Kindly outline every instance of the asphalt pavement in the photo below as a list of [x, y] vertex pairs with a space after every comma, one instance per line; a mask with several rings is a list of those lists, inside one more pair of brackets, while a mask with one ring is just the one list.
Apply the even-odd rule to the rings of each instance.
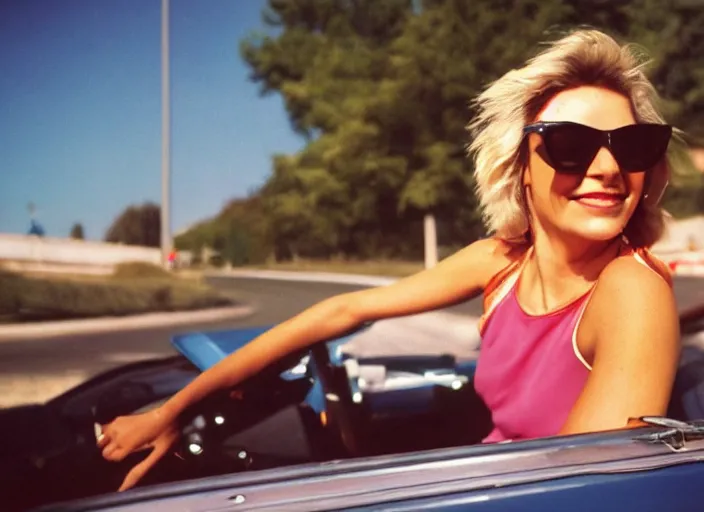
[[241, 301], [255, 305], [254, 313], [250, 316], [229, 322], [183, 325], [176, 327], [163, 327], [130, 331], [56, 337], [49, 339], [5, 341], [0, 344], [0, 408], [40, 400], [45, 400], [103, 371], [130, 362], [176, 354], [170, 343], [173, 335], [186, 332], [216, 330], [268, 325], [274, 324], [299, 312], [323, 298], [355, 288], [345, 285], [317, 283], [311, 285], [279, 281], [244, 279], [213, 279], [212, 285]]
[[[28, 341], [23, 339], [3, 341], [0, 345], [0, 408], [49, 399], [97, 374], [126, 363], [176, 354], [169, 341], [175, 334], [196, 331], [206, 331], [272, 325], [291, 317], [323, 299], [341, 293], [361, 289], [366, 286], [323, 282], [307, 283], [267, 279], [221, 277], [208, 279], [211, 285], [241, 301], [253, 306], [253, 314], [234, 321], [152, 328], [122, 332], [118, 331], [106, 333], [63, 336]], [[464, 309], [474, 311], [478, 306]]]

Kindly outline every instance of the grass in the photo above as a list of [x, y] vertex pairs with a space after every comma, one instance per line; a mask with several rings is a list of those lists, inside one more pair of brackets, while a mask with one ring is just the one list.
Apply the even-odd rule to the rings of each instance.
[[324, 260], [298, 260], [300, 261], [265, 264], [245, 267], [249, 269], [257, 269], [310, 272], [327, 272], [396, 277], [405, 277], [423, 270], [424, 266], [422, 262], [396, 261], [388, 260], [366, 261]]
[[147, 263], [139, 262], [128, 262], [116, 266], [112, 276], [116, 279], [171, 279], [175, 276], [161, 267]]
[[153, 312], [184, 311], [232, 305], [233, 299], [222, 295], [196, 280], [177, 277], [156, 266], [141, 264], [118, 265], [113, 275], [103, 277], [93, 276], [31, 276], [0, 270], [0, 320], [14, 322], [119, 316]]

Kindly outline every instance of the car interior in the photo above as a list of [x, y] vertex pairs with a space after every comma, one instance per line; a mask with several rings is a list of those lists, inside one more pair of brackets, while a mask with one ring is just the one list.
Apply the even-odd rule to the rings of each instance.
[[233, 470], [232, 460], [249, 469], [271, 467], [295, 463], [398, 453], [479, 443], [491, 428], [489, 413], [472, 386], [474, 361], [459, 362], [452, 356], [415, 356], [357, 359], [340, 353], [337, 347], [322, 343], [313, 347], [308, 353], [291, 355], [289, 368], [280, 373], [281, 366], [262, 373], [240, 386], [234, 397], [231, 393], [216, 394], [195, 406], [183, 415], [183, 436], [180, 450], [185, 460], [207, 460], [208, 474]]
[[[181, 438], [169, 453], [140, 481], [142, 486], [246, 471], [361, 457], [404, 453], [477, 444], [491, 431], [491, 416], [473, 386], [475, 360], [463, 360], [450, 355], [366, 357], [353, 357], [343, 352], [343, 344], [367, 325], [358, 330], [287, 356], [233, 389], [217, 392], [190, 407], [180, 417]], [[211, 365], [267, 328], [186, 335], [173, 339], [180, 356], [128, 364], [98, 376], [43, 405], [28, 406], [2, 424], [4, 438], [16, 440], [1, 447], [0, 456], [14, 460], [11, 473], [0, 475], [9, 487], [21, 488], [22, 479], [45, 482], [44, 500], [66, 500], [114, 491], [131, 467], [144, 458], [145, 452], [133, 454], [118, 463], [104, 461], [95, 444], [94, 423], [104, 424], [121, 415], [145, 411], [158, 406]], [[675, 383], [668, 417], [683, 420], [704, 419], [704, 361], [698, 349], [685, 355]], [[689, 320], [682, 328], [683, 336], [701, 336], [704, 332], [704, 315]], [[39, 431], [52, 431], [52, 439], [38, 439]]]

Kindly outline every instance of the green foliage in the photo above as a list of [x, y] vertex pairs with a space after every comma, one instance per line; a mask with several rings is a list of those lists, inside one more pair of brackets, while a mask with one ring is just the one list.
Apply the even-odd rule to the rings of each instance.
[[704, 9], [695, 2], [651, 0], [638, 0], [627, 5], [624, 10], [632, 21], [627, 34], [643, 44], [654, 57], [654, 64], [651, 76], [659, 92], [663, 97], [669, 121], [686, 131], [691, 139], [704, 145]]
[[141, 205], [131, 205], [117, 217], [108, 230], [105, 236], [105, 241], [109, 242], [151, 247], [160, 247], [161, 244], [160, 239], [161, 225], [160, 208], [156, 204], [147, 202]]
[[264, 262], [273, 251], [269, 233], [269, 224], [262, 206], [262, 200], [257, 196], [247, 199], [231, 200], [216, 217], [198, 224], [175, 238], [175, 246], [180, 250], [188, 250], [194, 253], [196, 263], [202, 262], [202, 256], [204, 249], [209, 248], [219, 252], [218, 264], [220, 260], [228, 262], [234, 266]]
[[[655, 0], [471, 0], [356, 0], [270, 0], [263, 13], [264, 31], [242, 41], [241, 54], [262, 94], [281, 94], [294, 130], [303, 135], [308, 143], [298, 154], [273, 156], [271, 178], [252, 198], [238, 201], [240, 212], [224, 212], [183, 236], [179, 242], [193, 248], [204, 245], [218, 248], [231, 263], [257, 262], [273, 254], [277, 259], [326, 258], [342, 255], [366, 258], [416, 258], [422, 256], [422, 217], [429, 212], [436, 216], [441, 246], [460, 247], [484, 235], [474, 190], [471, 164], [464, 151], [469, 140], [465, 128], [472, 114], [468, 103], [488, 84], [535, 53], [540, 42], [557, 38], [580, 24], [600, 28], [623, 40], [642, 44], [654, 57], [649, 73], [663, 97], [667, 118], [694, 137], [701, 137], [704, 118], [704, 11], [682, 2]], [[668, 197], [668, 207], [678, 212], [701, 208], [695, 199], [684, 199], [681, 191], [694, 185], [678, 183]], [[696, 190], [684, 194], [695, 198]]]
[[700, 214], [704, 212], [704, 174], [698, 180], [689, 183], [683, 186], [671, 186], [666, 192], [663, 198], [663, 207], [676, 218], [686, 218], [695, 215]]
[[78, 240], [84, 240], [85, 238], [84, 229], [82, 224], [80, 223], [75, 223], [72, 227], [70, 233], [70, 238]]
[[108, 316], [118, 316], [141, 313], [200, 309], [231, 305], [232, 301], [208, 288], [190, 281], [173, 278], [145, 278], [142, 274], [138, 277], [115, 279], [80, 279], [31, 277], [8, 272], [0, 272], [0, 316], [18, 320], [52, 320]]
[[120, 279], [171, 279], [174, 277], [166, 270], [159, 266], [143, 262], [129, 262], [116, 265], [113, 272], [113, 277]]

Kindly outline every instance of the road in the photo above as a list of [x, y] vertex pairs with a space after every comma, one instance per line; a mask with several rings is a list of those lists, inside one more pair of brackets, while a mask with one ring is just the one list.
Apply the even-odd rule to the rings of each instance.
[[[359, 286], [323, 283], [307, 283], [245, 278], [211, 278], [210, 283], [222, 291], [254, 306], [255, 313], [245, 318], [216, 324], [181, 326], [177, 328], [160, 328], [137, 331], [75, 336], [33, 341], [19, 340], [0, 343], [0, 407], [47, 399], [83, 381], [93, 375], [128, 362], [173, 354], [169, 339], [176, 333], [198, 330], [213, 330], [274, 324], [292, 316], [324, 298], [347, 291], [363, 288]], [[676, 290], [682, 309], [696, 302], [704, 302], [704, 280], [700, 279], [676, 279]], [[477, 317], [481, 311], [481, 302], [476, 299], [449, 309], [452, 312]]]
[[33, 341], [19, 340], [0, 343], [0, 407], [49, 398], [83, 381], [93, 375], [127, 362], [170, 355], [175, 353], [170, 344], [171, 337], [176, 333], [198, 330], [214, 330], [272, 324], [290, 316], [321, 299], [353, 288], [341, 285], [288, 283], [276, 281], [262, 281], [251, 279], [226, 280], [218, 279], [212, 283], [222, 291], [256, 307], [255, 313], [248, 317], [233, 321], [215, 324], [157, 328], [123, 333], [119, 332], [65, 337]]
[[[307, 283], [245, 278], [211, 278], [210, 283], [220, 290], [254, 306], [255, 312], [246, 318], [214, 324], [180, 326], [176, 328], [157, 328], [138, 331], [72, 336], [32, 341], [21, 340], [0, 342], [0, 408], [49, 398], [103, 371], [128, 362], [170, 355], [175, 353], [170, 344], [171, 337], [180, 332], [248, 327], [274, 324], [292, 316], [323, 299], [344, 292], [364, 288], [359, 286], [323, 283]], [[471, 307], [461, 306], [459, 310], [478, 311], [479, 305], [475, 300]]]

